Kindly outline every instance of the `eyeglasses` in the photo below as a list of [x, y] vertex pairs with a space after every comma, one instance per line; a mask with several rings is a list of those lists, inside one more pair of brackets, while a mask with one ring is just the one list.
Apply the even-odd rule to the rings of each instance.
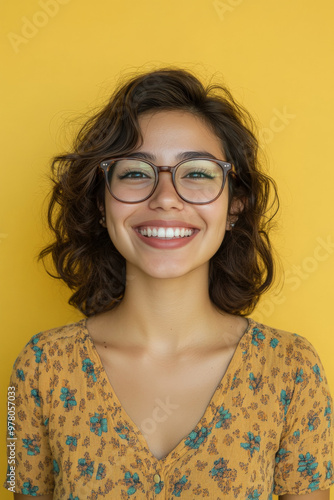
[[232, 164], [224, 161], [205, 158], [196, 158], [182, 161], [174, 166], [157, 166], [148, 161], [134, 157], [132, 158], [119, 158], [106, 160], [100, 163], [100, 169], [104, 172], [106, 185], [111, 195], [119, 201], [126, 203], [137, 203], [147, 200], [154, 192], [159, 182], [159, 172], [171, 172], [173, 185], [180, 198], [189, 203], [196, 204], [209, 204], [218, 198], [223, 190], [228, 173], [232, 171]]

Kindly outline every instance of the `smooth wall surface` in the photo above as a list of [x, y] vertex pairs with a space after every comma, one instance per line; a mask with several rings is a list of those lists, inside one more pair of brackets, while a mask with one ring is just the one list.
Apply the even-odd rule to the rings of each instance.
[[[329, 0], [318, 2], [311, 0], [164, 0], [119, 1], [57, 0], [16, 0], [2, 5], [0, 45], [4, 69], [1, 80], [3, 113], [0, 182], [1, 350], [0, 423], [2, 447], [0, 451], [1, 484], [6, 471], [5, 441], [7, 385], [14, 360], [27, 341], [39, 331], [78, 320], [82, 316], [67, 304], [69, 293], [64, 285], [49, 277], [36, 259], [37, 253], [49, 239], [44, 219], [50, 157], [68, 148], [74, 132], [87, 114], [104, 102], [119, 78], [140, 69], [148, 69], [171, 64], [191, 69], [207, 82], [213, 74], [216, 80], [223, 80], [237, 99], [251, 111], [258, 124], [261, 144], [267, 156], [270, 174], [276, 179], [281, 197], [281, 208], [274, 237], [275, 248], [281, 257], [281, 267], [285, 274], [284, 284], [269, 293], [263, 299], [252, 316], [266, 324], [298, 333], [311, 341], [320, 354], [331, 388], [334, 393], [333, 279], [334, 263], [333, 189], [334, 181], [332, 152], [334, 107], [333, 90], [334, 4]], [[2, 487], [1, 498], [12, 498]]]

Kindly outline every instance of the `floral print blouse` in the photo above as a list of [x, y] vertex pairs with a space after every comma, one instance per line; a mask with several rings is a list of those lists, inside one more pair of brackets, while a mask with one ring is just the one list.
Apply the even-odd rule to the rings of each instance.
[[[15, 361], [10, 385], [15, 391], [15, 492], [37, 497], [52, 493], [55, 500], [144, 499], [193, 500], [197, 498], [261, 500], [271, 499], [273, 494], [307, 494], [319, 489], [327, 489], [334, 483], [332, 459], [333, 435], [332, 418], [332, 401], [323, 367], [315, 349], [304, 337], [262, 325], [249, 318], [248, 327], [239, 342], [229, 366], [197, 426], [165, 457], [159, 461], [150, 451], [143, 434], [123, 409], [108, 379], [92, 339], [86, 328], [86, 320], [39, 333], [31, 339]], [[11, 487], [7, 475], [4, 487]]]

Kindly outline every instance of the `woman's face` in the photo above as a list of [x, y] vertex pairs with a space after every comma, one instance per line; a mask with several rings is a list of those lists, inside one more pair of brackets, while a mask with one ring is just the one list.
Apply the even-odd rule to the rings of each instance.
[[[196, 205], [185, 202], [178, 195], [173, 187], [171, 173], [160, 171], [158, 187], [150, 198], [140, 203], [128, 204], [120, 202], [113, 198], [106, 188], [105, 195], [105, 211], [107, 228], [111, 239], [118, 250], [127, 262], [127, 273], [133, 275], [140, 271], [154, 278], [176, 278], [198, 269], [208, 272], [209, 261], [218, 249], [224, 237], [227, 223], [228, 199], [228, 187], [226, 182], [223, 192], [214, 202], [204, 205]], [[221, 160], [226, 160], [220, 140], [200, 118], [188, 112], [175, 110], [150, 113], [141, 116], [139, 122], [144, 142], [133, 153], [145, 153], [151, 157], [154, 164], [161, 166], [173, 166], [181, 161], [181, 156], [188, 152], [198, 152], [198, 156], [204, 156], [208, 153]], [[192, 235], [181, 238], [163, 239], [156, 236], [147, 237], [142, 234], [146, 230], [160, 227], [185, 228], [192, 231]]]

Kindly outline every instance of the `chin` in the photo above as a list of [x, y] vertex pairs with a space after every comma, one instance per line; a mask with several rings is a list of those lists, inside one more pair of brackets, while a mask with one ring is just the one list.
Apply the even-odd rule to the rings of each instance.
[[172, 262], [171, 259], [160, 259], [156, 260], [152, 259], [148, 261], [142, 261], [140, 265], [131, 264], [136, 267], [136, 272], [132, 266], [128, 266], [128, 272], [133, 275], [133, 274], [142, 275], [148, 277], [159, 279], [172, 279], [181, 277], [189, 273], [191, 270], [188, 264], [184, 262], [182, 263]]
[[180, 278], [185, 275], [189, 273], [185, 271], [178, 269], [163, 268], [159, 269], [160, 268], [155, 268], [154, 270], [146, 271], [146, 274], [151, 277], [157, 279], [171, 279]]
[[145, 266], [145, 270], [142, 266], [142, 271], [149, 276], [153, 278], [160, 279], [173, 279], [182, 278], [186, 276], [190, 276], [192, 274], [198, 274], [202, 276], [203, 273], [207, 274], [209, 272], [208, 269], [207, 262], [204, 266], [202, 265], [194, 265], [190, 267], [188, 263], [174, 263], [170, 261], [166, 261], [161, 263], [155, 263], [152, 261], [149, 266]]

